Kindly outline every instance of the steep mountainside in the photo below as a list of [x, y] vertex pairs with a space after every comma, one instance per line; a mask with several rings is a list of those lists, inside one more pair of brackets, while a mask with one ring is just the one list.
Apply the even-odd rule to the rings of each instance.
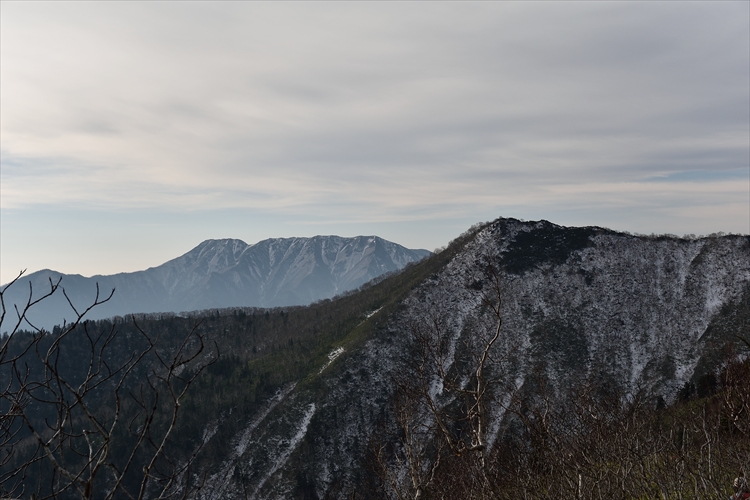
[[[282, 238], [265, 240], [252, 245], [234, 239], [208, 240], [182, 256], [144, 271], [86, 278], [79, 275], [66, 275], [48, 270], [36, 272], [20, 280], [5, 297], [6, 305], [26, 303], [30, 282], [36, 298], [49, 289], [49, 279], [63, 278], [61, 284], [76, 307], [80, 308], [89, 305], [95, 297], [97, 283], [102, 294], [107, 294], [114, 288], [116, 292], [110, 301], [94, 309], [88, 317], [94, 319], [134, 313], [175, 312], [238, 306], [270, 307], [307, 304], [353, 289], [385, 273], [398, 270], [429, 255], [427, 250], [410, 250], [375, 236], [347, 238], [335, 236], [318, 236], [310, 238]], [[29, 314], [31, 321], [38, 327], [50, 328], [65, 318], [70, 320], [73, 313], [61, 294], [56, 294]]]
[[[441, 335], [447, 346], [446, 370], [455, 369], [459, 359], [466, 363], [466, 347], [497, 326], [480, 297], [490, 287], [485, 272], [488, 263], [500, 269], [503, 325], [488, 371], [508, 385], [496, 395], [488, 432], [489, 447], [498, 437], [504, 416], [500, 404], [508, 391], [532, 393], [539, 389], [529, 382], [541, 375], [555, 392], [586, 381], [630, 393], [647, 391], [656, 405], [657, 398], [673, 401], [679, 389], [713, 365], [717, 351], [739, 333], [750, 316], [750, 237], [734, 236], [689, 239], [633, 236], [598, 228], [565, 228], [546, 222], [524, 222], [503, 218], [482, 229], [440, 269], [416, 286], [385, 319], [385, 310], [363, 317], [364, 322], [378, 323], [362, 347], [348, 347], [346, 341], [331, 345], [330, 359], [305, 378], [285, 384], [230, 442], [235, 446], [210, 479], [203, 498], [346, 498], [364, 482], [368, 444], [388, 408], [394, 390], [393, 377], [407, 376], [415, 370], [407, 355], [415, 349], [409, 338], [414, 325], [441, 325]], [[434, 390], [439, 397], [441, 385], [437, 381]]]

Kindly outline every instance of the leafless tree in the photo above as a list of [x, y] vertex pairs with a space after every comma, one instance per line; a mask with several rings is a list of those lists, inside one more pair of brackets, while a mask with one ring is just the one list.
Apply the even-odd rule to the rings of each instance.
[[446, 454], [445, 440], [435, 440], [436, 430], [433, 420], [428, 419], [427, 410], [420, 400], [412, 397], [411, 391], [401, 383], [392, 406], [393, 422], [384, 423], [374, 437], [371, 446], [374, 462], [374, 470], [387, 490], [398, 500], [421, 499], [435, 484], [436, 474], [442, 464], [442, 460]]
[[[440, 311], [424, 315], [410, 326], [414, 354], [395, 383], [396, 393], [386, 430], [377, 434], [374, 449], [378, 474], [390, 498], [406, 499], [435, 498], [550, 499], [600, 500], [642, 498], [687, 499], [728, 499], [734, 477], [750, 477], [750, 363], [746, 355], [729, 352], [716, 373], [716, 392], [658, 409], [654, 393], [602, 384], [593, 374], [576, 378], [576, 383], [564, 384], [548, 379], [544, 365], [529, 366], [522, 389], [507, 383], [503, 368], [516, 351], [503, 335], [500, 276], [491, 266], [481, 280], [482, 304], [494, 321], [494, 327], [467, 330], [459, 350], [456, 343], [460, 337]], [[496, 426], [501, 418], [500, 432], [489, 438], [488, 426], [491, 415]]]
[[[487, 265], [482, 275], [481, 307], [489, 312], [492, 322], [491, 327], [474, 329], [460, 343], [455, 332], [450, 331], [439, 313], [431, 314], [412, 322], [410, 326], [411, 342], [415, 350], [406, 372], [394, 382], [397, 394], [392, 405], [393, 428], [388, 439], [381, 439], [376, 447], [379, 475], [399, 499], [423, 497], [429, 490], [439, 490], [444, 494], [447, 487], [491, 492], [493, 484], [488, 475], [489, 470], [488, 429], [491, 405], [500, 394], [512, 390], [499, 373], [515, 352], [514, 346], [504, 345], [502, 351], [496, 348], [502, 335], [502, 293], [499, 270]], [[450, 468], [452, 478], [461, 478], [461, 486], [449, 485], [439, 471]]]
[[[111, 299], [115, 290], [102, 297], [97, 286], [96, 298], [84, 309], [76, 308], [58, 281], [50, 281], [50, 289], [36, 299], [30, 284], [28, 298], [23, 307], [14, 306], [10, 315], [3, 296], [9, 287], [17, 284], [23, 272], [0, 292], [0, 328], [10, 324], [10, 332], [3, 335], [0, 356], [0, 497], [109, 499], [114, 498], [189, 498], [196, 488], [189, 468], [202, 443], [198, 443], [192, 453], [172, 453], [170, 438], [176, 429], [181, 403], [194, 380], [217, 356], [219, 352], [209, 353], [204, 336], [194, 327], [175, 345], [148, 334], [133, 320], [135, 338], [123, 339], [115, 323], [106, 328], [84, 319], [88, 312]], [[63, 293], [76, 319], [51, 333], [31, 325], [27, 313], [55, 293]]]

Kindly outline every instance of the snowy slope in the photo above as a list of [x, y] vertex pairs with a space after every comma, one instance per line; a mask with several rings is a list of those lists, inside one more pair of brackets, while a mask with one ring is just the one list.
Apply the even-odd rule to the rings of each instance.
[[[392, 375], [409, 373], [404, 356], [409, 349], [409, 324], [429, 318], [439, 318], [456, 352], [496, 324], [481, 303], [480, 295], [488, 286], [482, 272], [488, 262], [501, 269], [503, 327], [494, 358], [506, 362], [493, 364], [489, 369], [521, 389], [533, 370], [543, 370], [556, 389], [586, 379], [615, 385], [626, 391], [646, 391], [669, 400], [707, 362], [711, 350], [738, 332], [717, 328], [718, 323], [729, 324], [740, 309], [750, 308], [750, 237], [732, 236], [691, 239], [634, 236], [598, 228], [565, 228], [546, 222], [525, 222], [501, 218], [482, 230], [455, 258], [412, 291], [386, 328], [355, 352], [334, 353], [337, 361], [310, 376], [320, 378], [317, 392], [295, 388], [272, 402], [275, 408], [236, 439], [246, 443], [222, 465], [222, 473], [211, 477], [203, 499], [244, 498], [243, 491], [252, 491], [248, 498], [289, 498], [293, 496], [347, 498], [362, 485], [368, 444], [393, 392]], [[504, 414], [496, 405], [490, 425], [490, 443]]]

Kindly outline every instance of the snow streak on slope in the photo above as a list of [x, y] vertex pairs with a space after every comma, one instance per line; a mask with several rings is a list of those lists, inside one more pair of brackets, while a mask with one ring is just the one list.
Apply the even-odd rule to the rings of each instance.
[[311, 420], [316, 410], [316, 406], [313, 402], [308, 407], [303, 416], [296, 433], [291, 438], [288, 442], [286, 447], [278, 454], [274, 464], [271, 468], [262, 478], [258, 483], [251, 498], [256, 498], [257, 494], [263, 487], [268, 479], [272, 477], [282, 466], [284, 466], [294, 450], [305, 435]]
[[328, 362], [322, 367], [321, 368], [318, 373], [322, 373], [327, 367], [331, 365], [331, 363], [344, 352], [344, 348], [343, 347], [339, 347], [331, 351], [328, 355]]
[[[235, 461], [244, 454], [251, 442], [251, 438], [253, 433], [258, 426], [268, 415], [295, 387], [297, 383], [292, 383], [281, 389], [260, 408], [254, 418], [250, 421], [248, 425], [236, 439], [236, 443], [228, 457], [222, 464], [219, 472], [212, 475], [207, 481], [207, 489], [203, 491], [202, 498], [221, 498], [227, 493], [226, 489], [231, 483], [231, 479], [236, 469]], [[215, 434], [217, 426], [214, 426], [212, 436]]]

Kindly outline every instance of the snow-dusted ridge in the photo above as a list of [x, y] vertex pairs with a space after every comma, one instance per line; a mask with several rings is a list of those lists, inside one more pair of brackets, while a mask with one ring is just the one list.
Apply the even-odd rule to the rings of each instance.
[[[541, 366], [555, 388], [589, 379], [616, 384], [626, 391], [648, 391], [669, 401], [705, 360], [707, 351], [732, 332], [715, 328], [718, 320], [750, 304], [750, 237], [742, 236], [688, 238], [634, 236], [598, 228], [565, 228], [548, 223], [499, 219], [479, 232], [450, 262], [411, 291], [385, 328], [321, 373], [319, 393], [292, 391], [252, 433], [260, 438], [235, 462], [259, 498], [288, 498], [298, 485], [295, 478], [304, 477], [310, 496], [346, 498], [361, 484], [367, 445], [393, 391], [392, 375], [404, 372], [410, 322], [438, 316], [453, 347], [447, 363], [473, 338], [496, 325], [490, 314], [483, 308], [479, 295], [486, 287], [481, 278], [482, 266], [490, 261], [501, 270], [503, 328], [495, 358], [499, 361], [488, 369], [522, 389], [530, 372]], [[494, 444], [501, 426], [503, 397], [500, 393], [489, 424], [488, 445]], [[262, 475], [252, 476], [249, 471], [262, 463]], [[225, 491], [241, 491], [234, 479], [227, 479], [233, 486]], [[437, 381], [433, 391], [438, 398], [441, 390]], [[245, 498], [239, 494], [223, 498]]]

